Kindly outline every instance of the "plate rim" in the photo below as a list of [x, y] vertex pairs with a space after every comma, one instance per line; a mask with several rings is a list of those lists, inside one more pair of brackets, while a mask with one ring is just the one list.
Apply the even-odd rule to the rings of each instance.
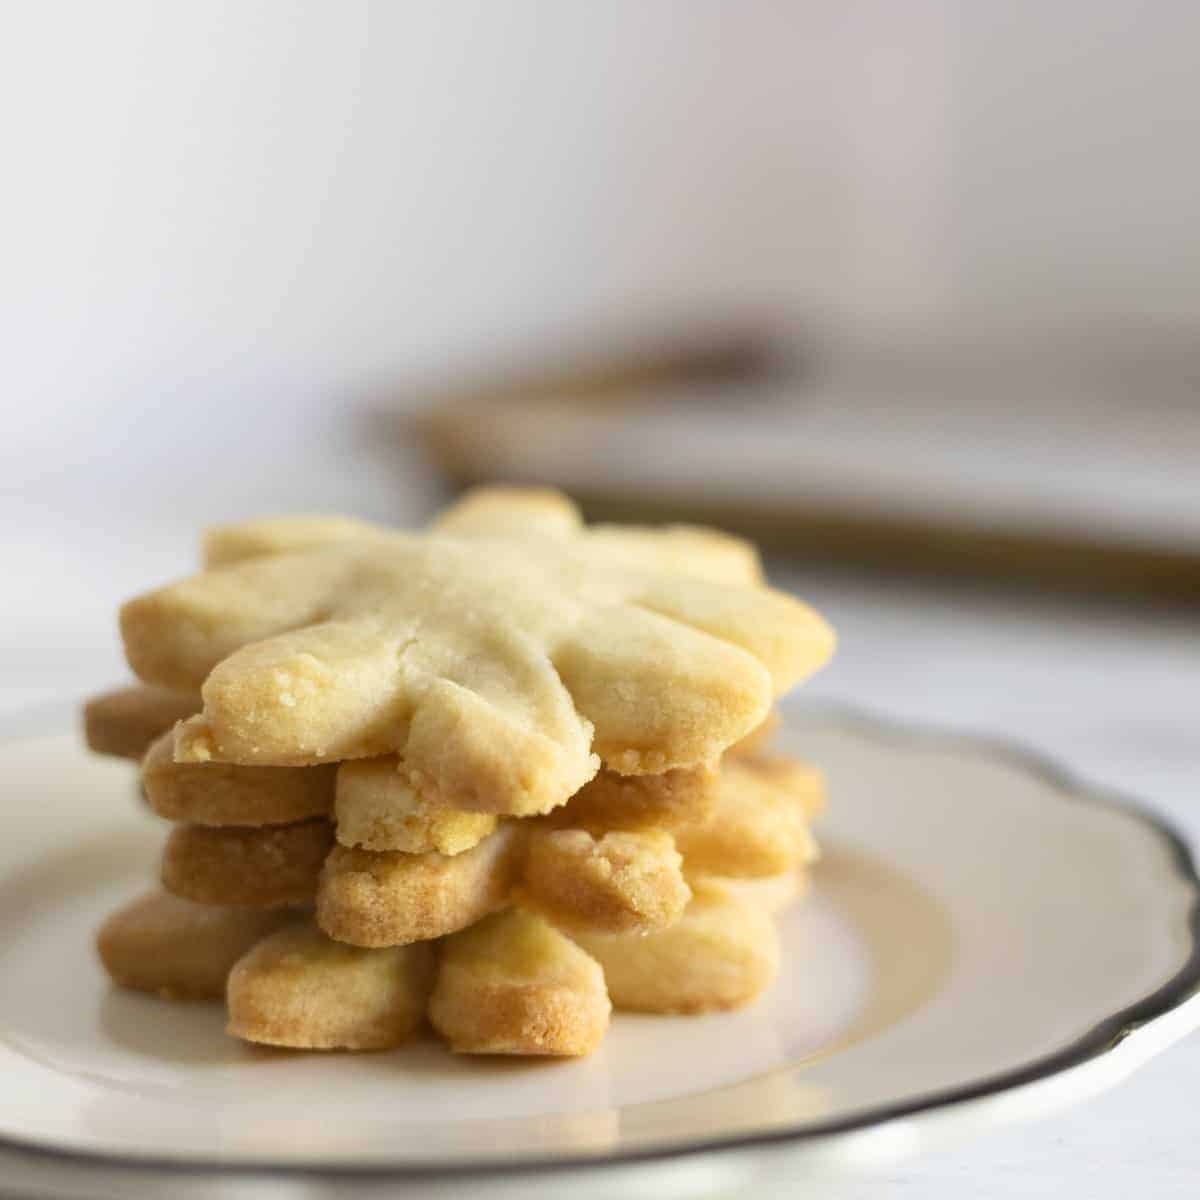
[[[56, 1146], [0, 1132], [0, 1153], [70, 1168], [100, 1168], [138, 1175], [270, 1179], [317, 1183], [457, 1181], [551, 1175], [558, 1172], [612, 1170], [719, 1154], [820, 1145], [913, 1118], [953, 1111], [977, 1101], [1000, 1097], [1106, 1058], [1134, 1036], [1163, 1021], [1200, 993], [1200, 876], [1189, 841], [1173, 821], [1125, 791], [1094, 784], [1047, 753], [1016, 738], [895, 717], [854, 704], [822, 701], [784, 705], [784, 719], [821, 721], [873, 741], [922, 747], [1009, 765], [1050, 785], [1062, 800], [1117, 812], [1134, 819], [1163, 842], [1176, 877], [1191, 893], [1186, 926], [1190, 942], [1189, 955], [1175, 974], [1149, 993], [1105, 1017], [1066, 1046], [1023, 1065], [966, 1083], [800, 1127], [682, 1140], [622, 1151], [547, 1155], [519, 1160], [483, 1157], [459, 1163], [283, 1163], [267, 1158], [228, 1163], [181, 1155], [130, 1154]], [[78, 705], [51, 703], [19, 709], [0, 718], [0, 745], [64, 732], [69, 719], [78, 729]], [[1172, 1037], [1136, 1062], [1133, 1070], [1169, 1046]], [[1192, 1023], [1200, 1026], [1200, 1006]]]

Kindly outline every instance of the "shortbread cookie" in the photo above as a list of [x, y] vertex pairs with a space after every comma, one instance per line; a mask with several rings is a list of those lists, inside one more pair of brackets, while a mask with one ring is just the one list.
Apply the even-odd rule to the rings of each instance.
[[672, 925], [682, 915], [691, 893], [683, 877], [681, 857], [670, 834], [660, 831], [610, 832], [597, 839], [582, 830], [537, 829], [529, 834], [522, 883], [517, 894], [524, 905], [534, 908], [566, 930], [580, 929], [604, 932], [648, 932]]
[[[250, 559], [293, 553], [341, 542], [386, 539], [398, 532], [394, 528], [354, 518], [337, 515], [299, 514], [269, 517], [212, 527], [202, 537], [202, 556], [205, 567], [223, 567]], [[431, 528], [459, 536], [545, 536], [562, 539], [574, 537], [582, 530], [582, 519], [576, 506], [563, 494], [552, 489], [482, 488], [471, 491], [437, 517]]]
[[539, 916], [511, 908], [450, 937], [442, 943], [436, 984], [429, 1006], [430, 1023], [457, 1053], [576, 1056], [591, 1053], [599, 1044], [609, 1023], [611, 1008], [600, 967], [587, 954]]
[[181, 693], [153, 686], [133, 685], [96, 696], [86, 701], [83, 711], [85, 738], [88, 747], [97, 753], [139, 760], [154, 741], [173, 727], [178, 721], [198, 713], [203, 706], [198, 691]]
[[752, 756], [745, 764], [755, 773], [762, 784], [788, 791], [798, 800], [807, 818], [811, 821], [823, 811], [826, 801], [824, 777], [821, 771], [813, 765], [800, 760], [777, 754]]
[[451, 856], [431, 852], [420, 854], [369, 851], [338, 846], [332, 851], [321, 874], [316, 915], [321, 928], [334, 939], [365, 947], [398, 945], [434, 938], [462, 929], [508, 903], [520, 866], [521, 847], [513, 823], [505, 824], [470, 850]]
[[110, 915], [97, 931], [96, 944], [101, 961], [114, 982], [123, 987], [155, 993], [165, 998], [185, 1000], [218, 999], [224, 996], [226, 980], [233, 965], [256, 943], [295, 917], [291, 914], [199, 905], [157, 889], [141, 896]]
[[433, 530], [461, 536], [500, 537], [549, 537], [583, 544], [589, 554], [624, 566], [659, 571], [728, 583], [762, 584], [763, 574], [757, 550], [750, 542], [715, 529], [684, 525], [648, 527], [603, 524], [585, 527], [579, 509], [562, 493], [548, 489], [490, 487], [471, 490], [435, 520]]
[[670, 830], [681, 824], [704, 821], [715, 808], [718, 792], [718, 772], [714, 767], [702, 766], [676, 769], [655, 775], [625, 776], [603, 769], [561, 808], [548, 815], [547, 820], [558, 828], [581, 828], [597, 834], [612, 830], [634, 831], [651, 830]]
[[[338, 840], [343, 844], [377, 850], [420, 852], [433, 849], [450, 855], [471, 847], [496, 826], [494, 815], [448, 808], [434, 800], [419, 798], [409, 784], [396, 756], [348, 761], [338, 769], [336, 817]], [[702, 821], [717, 803], [717, 771], [709, 767], [675, 769], [659, 775], [625, 776], [604, 769], [545, 820], [560, 828], [584, 828], [599, 835], [610, 830], [668, 830], [678, 823]]]
[[491, 814], [449, 808], [435, 800], [422, 798], [413, 790], [394, 756], [345, 762], [338, 767], [336, 787], [336, 833], [340, 844], [372, 850], [393, 850], [411, 853], [436, 852], [450, 856], [470, 849], [496, 829], [497, 818]]
[[588, 553], [625, 567], [664, 572], [698, 580], [752, 586], [765, 586], [765, 579], [757, 551], [751, 543], [714, 529], [683, 525], [644, 527], [616, 525], [595, 525], [587, 528], [581, 540]]
[[782, 720], [777, 710], [773, 709], [760, 724], [728, 749], [724, 756], [726, 760], [739, 757], [752, 757], [764, 754]]
[[334, 515], [286, 515], [212, 527], [205, 531], [202, 541], [202, 554], [204, 565], [209, 568], [229, 566], [249, 559], [303, 551], [336, 542], [352, 540], [369, 540], [390, 534], [387, 528], [354, 518]]
[[146, 680], [188, 689], [203, 684], [205, 711], [178, 731], [175, 756], [181, 760], [292, 766], [399, 751], [415, 791], [456, 808], [519, 814], [543, 812], [561, 803], [595, 773], [597, 753], [623, 774], [653, 773], [710, 762], [764, 719], [773, 696], [826, 661], [833, 639], [823, 620], [796, 600], [760, 587], [736, 586], [610, 566], [567, 542], [395, 535], [385, 541], [337, 543], [303, 553], [255, 559], [206, 573], [131, 601], [121, 613], [130, 664]]
[[161, 871], [162, 885], [173, 894], [203, 904], [257, 908], [272, 908], [313, 904], [322, 865], [334, 841], [331, 823], [323, 818], [293, 824], [255, 828], [217, 828], [194, 825], [176, 825], [168, 836], [162, 858]]
[[816, 845], [809, 830], [809, 809], [817, 806], [822, 786], [821, 773], [800, 764], [763, 762], [755, 759], [727, 761], [721, 772], [716, 806], [704, 820], [680, 824], [674, 829], [675, 841], [691, 872], [740, 877], [768, 876], [792, 870], [816, 858]]
[[[810, 878], [806, 868], [796, 870], [789, 870], [773, 875], [748, 878], [737, 878], [725, 876], [705, 876], [699, 877], [730, 890], [732, 894], [753, 904], [773, 916], [779, 916], [807, 893]], [[692, 876], [693, 883], [698, 877]]]
[[696, 879], [692, 898], [681, 919], [667, 929], [644, 935], [608, 935], [571, 933], [575, 941], [602, 965], [611, 1002], [619, 1009], [661, 1013], [691, 1013], [740, 1007], [754, 999], [772, 982], [778, 970], [780, 954], [779, 938], [771, 917], [764, 908], [711, 881]]
[[492, 486], [470, 489], [437, 516], [430, 525], [433, 531], [461, 536], [496, 537], [544, 537], [566, 540], [576, 538], [583, 529], [582, 517], [576, 505], [564, 494], [555, 489]]
[[422, 1023], [433, 980], [434, 958], [431, 946], [424, 944], [370, 950], [344, 945], [328, 938], [307, 919], [264, 939], [239, 961], [228, 979], [228, 1032], [251, 1042], [302, 1049], [379, 1050], [393, 1048], [410, 1039]]
[[[432, 531], [459, 537], [504, 538], [546, 538], [585, 544], [589, 553], [627, 566], [661, 570], [720, 582], [761, 584], [764, 578], [757, 550], [750, 542], [715, 529], [686, 525], [646, 527], [622, 525], [584, 526], [578, 507], [567, 497], [554, 489], [487, 487], [471, 490], [433, 520]], [[291, 553], [340, 542], [386, 538], [396, 530], [353, 518], [324, 515], [294, 515], [264, 518], [212, 528], [203, 535], [203, 556], [206, 567], [226, 566], [252, 558]]]
[[293, 823], [317, 816], [332, 816], [337, 766], [332, 764], [303, 768], [258, 767], [215, 763], [175, 763], [173, 734], [167, 732], [150, 746], [142, 765], [142, 781], [148, 804], [159, 815], [170, 820], [210, 826], [263, 826]]

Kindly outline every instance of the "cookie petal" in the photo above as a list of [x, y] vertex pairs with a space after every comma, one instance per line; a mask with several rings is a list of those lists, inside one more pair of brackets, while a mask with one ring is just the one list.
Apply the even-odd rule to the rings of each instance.
[[756, 586], [765, 582], [757, 550], [751, 543], [720, 531], [696, 526], [643, 527], [612, 525], [594, 525], [584, 531], [583, 540], [588, 551], [627, 567], [679, 575], [690, 578]]
[[438, 801], [419, 796], [402, 773], [400, 762], [395, 756], [348, 761], [338, 766], [336, 788], [336, 834], [341, 845], [379, 851], [391, 850], [412, 853], [436, 852], [450, 856], [470, 849], [495, 830], [497, 819], [494, 815], [451, 808]]
[[623, 774], [651, 773], [714, 761], [726, 747], [761, 722], [770, 707], [773, 693], [769, 673], [755, 657], [734, 645], [664, 617], [626, 604], [597, 610], [580, 620], [554, 652], [554, 662], [579, 711], [595, 726], [594, 747], [608, 766]]
[[659, 774], [634, 776], [603, 770], [573, 796], [564, 807], [550, 814], [547, 821], [558, 828], [584, 829], [596, 835], [615, 830], [627, 831], [672, 830], [680, 824], [705, 820], [715, 808], [718, 798], [719, 772], [711, 766], [672, 769]]
[[575, 1056], [588, 1054], [600, 1044], [609, 1022], [611, 1007], [600, 968], [588, 955], [540, 917], [512, 908], [447, 939], [441, 950], [437, 981], [429, 1006], [430, 1022], [458, 1053]]
[[208, 568], [225, 566], [250, 559], [297, 552], [336, 542], [389, 537], [394, 533], [385, 527], [353, 518], [335, 515], [286, 515], [212, 527], [203, 534], [203, 563]]
[[338, 940], [365, 947], [396, 945], [442, 936], [471, 924], [508, 903], [519, 864], [519, 847], [512, 826], [503, 826], [473, 848], [455, 856], [368, 851], [337, 846], [328, 856], [319, 884], [316, 915], [321, 929]]
[[127, 658], [136, 675], [145, 682], [180, 691], [198, 691], [215, 665], [244, 645], [322, 620], [334, 598], [351, 584], [355, 563], [329, 553], [258, 559], [215, 571], [208, 571], [135, 598], [123, 606], [118, 617]]
[[97, 932], [97, 950], [107, 972], [118, 986], [154, 993], [168, 999], [191, 1000], [221, 999], [224, 995], [227, 977], [234, 964], [258, 941], [296, 918], [292, 913], [200, 905], [157, 889], [142, 895], [110, 915]]
[[523, 905], [534, 908], [565, 930], [580, 929], [610, 933], [633, 932], [645, 933], [670, 926], [680, 917], [691, 895], [682, 873], [682, 858], [669, 834], [658, 832], [613, 832], [596, 839], [583, 830], [538, 829], [529, 835], [526, 861], [519, 896]]
[[85, 739], [89, 749], [99, 753], [136, 760], [140, 760], [154, 741], [172, 729], [176, 722], [197, 713], [202, 705], [200, 695], [192, 693], [178, 693], [152, 686], [137, 685], [119, 689], [92, 697], [85, 703], [83, 712]]
[[666, 929], [644, 935], [572, 934], [576, 941], [602, 965], [609, 993], [615, 1008], [656, 1013], [694, 1013], [740, 1007], [755, 999], [777, 975], [780, 957], [779, 937], [768, 910], [709, 880], [698, 880], [693, 884], [694, 895], [681, 920]]
[[635, 600], [641, 607], [684, 623], [746, 650], [769, 669], [777, 696], [825, 665], [833, 654], [836, 641], [830, 625], [811, 608], [792, 597], [763, 587], [751, 590], [712, 582], [699, 583], [661, 575], [638, 590]]
[[[540, 814], [564, 802], [596, 773], [600, 760], [590, 752], [590, 725], [577, 719], [569, 697], [554, 680], [570, 713], [566, 720], [534, 725], [512, 696], [504, 696], [504, 707], [450, 681], [440, 679], [427, 690], [419, 705], [401, 756], [408, 779], [418, 794], [434, 797], [447, 806], [475, 812], [518, 815]], [[549, 725], [563, 736], [561, 741], [541, 731]]]
[[689, 872], [735, 877], [767, 877], [795, 870], [816, 858], [817, 848], [808, 827], [809, 811], [817, 806], [822, 790], [821, 773], [798, 765], [775, 769], [752, 760], [733, 760], [723, 764], [715, 809], [705, 817], [676, 827], [675, 839]]
[[230, 976], [227, 991], [229, 1033], [252, 1042], [302, 1049], [382, 1050], [395, 1047], [410, 1039], [421, 1025], [433, 978], [433, 953], [427, 944], [366, 951], [327, 939], [310, 921], [303, 921], [264, 939], [236, 964]]
[[146, 798], [152, 810], [168, 820], [215, 826], [262, 826], [287, 824], [333, 813], [336, 768], [333, 764], [301, 769], [234, 765], [221, 763], [177, 763], [174, 758], [174, 734], [166, 733], [148, 749], [140, 773]]
[[576, 534], [583, 524], [578, 508], [562, 493], [552, 489], [489, 487], [471, 490], [437, 517], [431, 526], [435, 531], [457, 536], [524, 537], [545, 537], [565, 539]]
[[214, 668], [203, 686], [204, 712], [177, 731], [176, 759], [184, 762], [229, 761], [248, 764], [295, 766], [385, 753], [404, 743], [414, 703], [412, 679], [404, 673], [401, 662], [408, 639], [397, 623], [382, 629], [373, 621], [355, 620], [318, 624], [249, 644], [232, 653]]
[[331, 822], [319, 819], [294, 824], [256, 828], [223, 828], [176, 824], [166, 841], [161, 864], [161, 884], [172, 894], [201, 904], [266, 909], [312, 904], [315, 897], [321, 867], [334, 840]]

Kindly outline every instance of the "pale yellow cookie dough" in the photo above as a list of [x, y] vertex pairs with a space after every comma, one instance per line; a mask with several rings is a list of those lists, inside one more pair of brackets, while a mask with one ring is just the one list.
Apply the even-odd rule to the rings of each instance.
[[218, 907], [198, 904], [155, 889], [122, 906], [105, 920], [95, 936], [99, 957], [112, 980], [122, 987], [154, 993], [168, 999], [193, 1000], [223, 998], [230, 969], [253, 945], [294, 918], [292, 913]]
[[368, 540], [387, 535], [390, 531], [383, 527], [355, 518], [333, 515], [284, 515], [213, 527], [205, 531], [202, 542], [202, 557], [205, 566], [210, 568], [227, 566], [254, 558], [297, 552], [336, 542], [352, 540]]
[[693, 897], [679, 922], [655, 933], [614, 935], [571, 933], [575, 941], [602, 965], [608, 992], [615, 1008], [658, 1013], [691, 1013], [740, 1007], [755, 999], [776, 977], [780, 956], [779, 938], [771, 915], [762, 907], [713, 881], [697, 879], [693, 886]]
[[807, 893], [811, 880], [807, 869], [801, 868], [767, 876], [751, 877], [706, 876], [690, 877], [694, 883], [698, 877], [728, 889], [734, 895], [759, 907], [774, 917], [780, 916]]
[[579, 929], [604, 932], [648, 932], [669, 926], [680, 918], [692, 893], [683, 878], [682, 859], [670, 834], [661, 831], [611, 832], [596, 839], [583, 830], [538, 829], [529, 833], [523, 879], [517, 895], [525, 906], [536, 909], [566, 930]]
[[822, 790], [820, 772], [794, 763], [764, 763], [752, 758], [727, 761], [721, 771], [716, 805], [703, 820], [677, 825], [673, 834], [690, 872], [740, 877], [768, 876], [790, 871], [815, 859], [817, 850], [809, 828], [809, 811], [817, 807]]
[[185, 824], [174, 826], [165, 844], [161, 866], [161, 882], [170, 893], [202, 904], [256, 908], [273, 908], [313, 904], [321, 867], [334, 841], [332, 826], [327, 820], [316, 819], [294, 824], [248, 828], [219, 828]]
[[174, 736], [168, 732], [151, 745], [142, 764], [142, 781], [147, 801], [154, 812], [168, 820], [215, 826], [261, 826], [291, 823], [314, 817], [332, 815], [337, 767], [333, 764], [304, 768], [260, 767], [213, 763], [176, 763], [174, 759]]
[[158, 687], [137, 684], [104, 693], [87, 700], [83, 709], [85, 741], [89, 748], [98, 753], [139, 761], [153, 742], [167, 732], [179, 721], [200, 712], [202, 702], [198, 692], [181, 693]]
[[435, 800], [422, 798], [414, 791], [395, 756], [345, 762], [338, 768], [336, 790], [336, 828], [338, 841], [345, 846], [419, 853], [433, 851], [451, 856], [472, 848], [496, 828], [497, 818], [491, 814], [449, 808]]
[[596, 1050], [608, 1026], [611, 1008], [599, 965], [541, 917], [511, 908], [446, 939], [440, 950], [437, 980], [429, 1007], [430, 1023], [457, 1053], [487, 1054], [580, 1056]]
[[434, 938], [463, 928], [508, 903], [520, 866], [521, 845], [512, 823], [502, 826], [470, 850], [451, 856], [435, 853], [375, 852], [338, 846], [331, 852], [321, 875], [317, 903], [317, 917], [320, 927], [333, 938], [360, 946], [373, 947], [404, 944]]
[[705, 819], [715, 807], [718, 791], [718, 771], [710, 766], [674, 769], [657, 775], [625, 776], [603, 769], [562, 807], [549, 814], [547, 820], [558, 827], [582, 828], [598, 834], [610, 830], [670, 830], [682, 823], [692, 823]]
[[433, 978], [434, 956], [428, 944], [369, 950], [341, 944], [323, 935], [309, 919], [267, 937], [240, 960], [230, 974], [227, 991], [228, 1031], [234, 1036], [257, 1043], [302, 1049], [378, 1050], [395, 1048], [411, 1038], [422, 1024]]

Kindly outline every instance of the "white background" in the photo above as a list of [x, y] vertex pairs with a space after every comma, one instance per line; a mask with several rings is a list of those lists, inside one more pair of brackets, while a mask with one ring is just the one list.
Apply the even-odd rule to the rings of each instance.
[[22, 650], [98, 639], [118, 598], [150, 574], [183, 569], [182, 536], [206, 519], [277, 508], [352, 508], [379, 517], [401, 511], [408, 476], [365, 432], [364, 408], [403, 399], [406, 387], [572, 346], [620, 343], [692, 322], [757, 321], [799, 336], [869, 346], [978, 338], [1058, 338], [1087, 352], [1121, 339], [1193, 346], [1200, 321], [1200, 252], [1193, 228], [1200, 201], [1200, 109], [1195, 66], [1200, 7], [1186, 0], [957, 3], [951, 0], [551, 2], [307, 3], [290, 0], [109, 1], [0, 0], [0, 511], [13, 577], [0, 600], [0, 626]]

